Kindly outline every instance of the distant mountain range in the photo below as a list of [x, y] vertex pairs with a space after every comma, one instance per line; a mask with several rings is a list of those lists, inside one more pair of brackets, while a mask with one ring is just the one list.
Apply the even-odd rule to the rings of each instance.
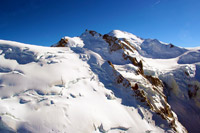
[[169, 132], [188, 133], [186, 132], [196, 133], [200, 132], [200, 48], [182, 48], [153, 39], [144, 39], [136, 36], [130, 33], [118, 30], [114, 30], [107, 34], [103, 35], [91, 30], [86, 30], [80, 37], [64, 37], [57, 43], [49, 47], [45, 47], [26, 44], [10, 41], [0, 40], [0, 132], [31, 132], [36, 133], [56, 132], [76, 133], [89, 132], [102, 133], [106, 132], [111, 133], [116, 132], [143, 133], [154, 133]]

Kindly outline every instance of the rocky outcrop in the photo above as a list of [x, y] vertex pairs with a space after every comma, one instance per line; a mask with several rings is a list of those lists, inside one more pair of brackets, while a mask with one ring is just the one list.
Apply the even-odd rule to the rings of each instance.
[[113, 52], [111, 51], [116, 51], [122, 49], [123, 49], [123, 47], [120, 40], [115, 37], [110, 36], [106, 34], [104, 36], [103, 34], [103, 39], [108, 43], [110, 47], [110, 51]]
[[[147, 90], [150, 91], [152, 91], [150, 92], [157, 95], [160, 97], [160, 101], [154, 99], [154, 96], [150, 95], [148, 95], [148, 92], [144, 92], [146, 91], [142, 89], [138, 83], [136, 83], [133, 85], [132, 86], [131, 82], [122, 75], [119, 73], [117, 71], [111, 61], [108, 61], [109, 65], [113, 68], [113, 71], [116, 81], [117, 84], [121, 84], [122, 85], [126, 88], [130, 89], [134, 92], [133, 96], [144, 105], [150, 108], [152, 111], [161, 116], [162, 119], [166, 120], [169, 124], [170, 127], [176, 132], [180, 131], [176, 128], [178, 127], [177, 124], [178, 121], [176, 116], [174, 116], [170, 106], [167, 101], [167, 99], [163, 92], [159, 91], [158, 87], [163, 89], [164, 85], [163, 85], [162, 81], [157, 78], [152, 76], [148, 76], [143, 74], [141, 74], [152, 86], [151, 90]], [[158, 106], [154, 103], [155, 101], [155, 100], [161, 105]], [[188, 131], [184, 128], [183, 132], [187, 132]]]
[[[131, 82], [122, 75], [118, 73], [111, 61], [108, 61], [109, 65], [112, 67], [115, 74], [116, 82], [117, 84], [121, 84], [126, 88], [131, 88], [131, 89], [134, 93], [135, 98], [139, 101], [143, 103], [147, 106], [153, 111], [159, 115], [169, 123], [170, 127], [177, 131], [176, 128], [176, 123], [177, 119], [173, 114], [170, 106], [167, 101], [167, 99], [163, 92], [159, 90], [164, 90], [164, 86], [162, 82], [159, 78], [151, 76], [152, 75], [145, 75], [144, 72], [143, 68], [143, 64], [141, 60], [139, 61], [134, 57], [130, 56], [128, 52], [125, 52], [125, 49], [127, 49], [134, 53], [136, 50], [126, 39], [123, 39], [124, 43], [122, 41], [115, 37], [110, 36], [106, 34], [103, 37], [104, 40], [108, 43], [110, 47], [110, 51], [114, 52], [120, 49], [123, 51], [122, 56], [125, 60], [130, 60], [130, 61], [134, 66], [138, 67], [138, 70], [136, 72], [137, 74], [142, 75], [142, 76], [147, 84], [151, 84], [147, 86], [152, 86], [150, 90], [147, 90], [149, 91], [151, 91], [151, 95], [149, 93], [149, 96], [147, 91], [139, 87], [141, 86], [137, 84], [139, 83], [135, 83], [133, 86]], [[160, 101], [156, 101], [158, 102], [162, 105], [158, 106], [154, 103], [155, 101], [154, 97], [152, 95], [157, 95], [160, 97]]]
[[143, 64], [141, 60], [140, 59], [139, 63], [135, 57], [128, 56], [128, 58], [132, 63], [134, 65], [138, 67], [139, 68], [137, 72], [141, 74], [144, 74], [143, 68]]
[[188, 95], [190, 99], [196, 97], [197, 95], [197, 91], [200, 90], [200, 88], [196, 85], [189, 84], [188, 86], [189, 90], [188, 91]]
[[64, 38], [62, 38], [58, 43], [56, 46], [57, 47], [66, 47], [67, 42], [68, 44], [68, 39]]
[[85, 30], [87, 31], [93, 36], [98, 35], [99, 36], [103, 36], [101, 34], [96, 32], [97, 31], [89, 30]]
[[174, 45], [170, 43], [170, 45], [169, 43], [170, 48], [176, 47]]
[[[134, 52], [135, 49], [137, 51], [137, 49], [133, 45], [130, 44], [130, 42], [127, 39], [124, 38], [123, 40], [127, 45], [124, 46], [127, 46], [127, 49], [129, 49], [130, 51]], [[127, 45], [128, 45], [128, 46]]]
[[151, 84], [155, 86], [164, 87], [164, 86], [162, 82], [159, 78], [151, 76], [152, 75], [144, 75], [144, 76]]
[[129, 50], [129, 51], [135, 53], [133, 52], [137, 49], [135, 47], [130, 44], [130, 42], [129, 42], [125, 39], [123, 39], [124, 43], [119, 39], [115, 37], [111, 36], [108, 35], [108, 34], [104, 34], [106, 35], [103, 35], [103, 39], [108, 43], [110, 47], [110, 51], [112, 52], [113, 50], [113, 52], [121, 49], [122, 50], [123, 50], [122, 56], [125, 60], [129, 59], [132, 64], [138, 67], [138, 72], [142, 74], [144, 74], [143, 68], [143, 64], [141, 60], [140, 61], [136, 61], [138, 60], [134, 57], [130, 56], [128, 52], [125, 52], [126, 49]]
[[111, 61], [108, 61], [108, 64], [112, 67], [114, 76], [116, 77], [115, 80], [117, 84], [121, 84], [126, 88], [131, 87], [131, 86], [130, 82], [119, 73], [117, 71]]
[[111, 52], [113, 51], [117, 51], [117, 50], [121, 49], [125, 50], [123, 49], [131, 50], [129, 51], [134, 52], [134, 50], [137, 50], [135, 47], [130, 44], [131, 43], [127, 41], [129, 40], [123, 39], [121, 40], [115, 37], [111, 36], [107, 35], [109, 34], [104, 34], [106, 35], [103, 35], [103, 39], [109, 44]]

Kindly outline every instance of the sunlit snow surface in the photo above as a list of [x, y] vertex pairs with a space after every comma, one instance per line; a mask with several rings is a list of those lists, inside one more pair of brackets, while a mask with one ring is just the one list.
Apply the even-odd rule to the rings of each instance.
[[[106, 88], [103, 83], [99, 81], [98, 75], [93, 72], [90, 67], [81, 55], [73, 52], [70, 48], [52, 48], [27, 45], [14, 42], [0, 41], [1, 52], [0, 73], [0, 116], [1, 120], [0, 127], [1, 132], [11, 131], [12, 132], [62, 132], [99, 132], [104, 131], [116, 132], [120, 131], [135, 132], [144, 132], [150, 130], [156, 132], [160, 132], [163, 130], [154, 125], [154, 121], [152, 120], [146, 121], [138, 112], [141, 110], [148, 112], [149, 111], [139, 107], [140, 106], [131, 107], [123, 105], [122, 106], [120, 98], [116, 98], [111, 90]], [[149, 115], [144, 117], [151, 117], [150, 112]], [[20, 57], [15, 55], [20, 54]], [[8, 55], [13, 55], [7, 58]], [[27, 61], [22, 63], [23, 60]]]
[[[171, 128], [167, 127], [167, 123], [149, 109], [144, 106], [132, 96], [129, 90], [124, 90], [122, 86], [115, 83], [111, 68], [107, 62], [108, 60], [112, 62], [118, 72], [133, 83], [143, 83], [147, 92], [150, 83], [146, 83], [143, 77], [134, 73], [137, 68], [121, 57], [121, 51], [111, 52], [108, 49], [108, 45], [99, 35], [93, 36], [86, 32], [79, 37], [70, 38], [65, 36], [69, 41], [67, 47], [58, 48], [56, 47], [46, 47], [36, 46], [8, 41], [0, 40], [0, 132], [38, 132], [42, 133], [49, 132], [64, 132], [68, 133], [81, 132], [128, 132], [132, 133], [149, 132], [155, 133], [166, 132], [174, 132]], [[187, 49], [176, 47], [173, 52], [167, 51], [169, 46], [158, 41], [153, 40], [145, 40], [126, 32], [116, 30], [109, 33], [109, 35], [115, 36], [121, 39], [125, 38], [139, 51], [132, 54], [143, 61], [144, 69], [145, 74], [159, 77], [171, 87], [175, 89], [170, 93], [169, 102], [179, 119], [191, 119], [200, 120], [194, 117], [199, 114], [199, 90], [195, 99], [189, 99], [186, 88], [190, 81], [199, 86], [200, 54], [200, 49]], [[184, 116], [191, 111], [185, 111], [184, 108], [188, 108], [191, 106], [193, 115]], [[152, 45], [157, 48], [156, 53], [152, 50]], [[151, 92], [148, 96], [158, 96]], [[161, 106], [159, 102], [155, 103], [157, 107]], [[179, 124], [180, 131], [182, 131], [182, 126]], [[185, 71], [190, 77], [184, 75]], [[188, 106], [181, 104], [186, 102]], [[148, 42], [148, 46], [143, 45]]]

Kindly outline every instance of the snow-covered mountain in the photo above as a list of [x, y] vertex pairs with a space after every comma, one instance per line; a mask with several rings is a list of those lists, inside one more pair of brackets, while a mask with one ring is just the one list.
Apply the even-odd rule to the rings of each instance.
[[183, 48], [177, 47], [172, 44], [167, 44], [154, 39], [143, 39], [132, 34], [117, 30], [112, 31], [108, 34], [102, 35], [94, 31], [87, 30], [79, 37], [64, 37], [57, 43], [50, 47], [37, 46], [8, 41], [0, 40], [0, 132], [38, 132], [42, 133], [47, 132], [64, 132], [69, 133], [76, 132], [124, 132], [135, 133], [150, 132], [154, 133], [169, 132], [177, 132], [181, 133], [192, 132], [200, 132], [199, 128], [200, 122], [200, 48]]

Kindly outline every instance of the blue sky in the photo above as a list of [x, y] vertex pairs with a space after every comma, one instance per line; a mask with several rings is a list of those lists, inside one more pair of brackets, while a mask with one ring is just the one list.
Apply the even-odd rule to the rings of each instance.
[[86, 30], [84, 29], [94, 30], [103, 34], [110, 32], [112, 30], [117, 29], [133, 33], [134, 34], [143, 38], [156, 38], [164, 42], [171, 43], [178, 46], [187, 47], [193, 47], [200, 46], [200, 0], [0, 0], [0, 39], [9, 40], [38, 45], [49, 46], [59, 41], [62, 36], [78, 36]]

